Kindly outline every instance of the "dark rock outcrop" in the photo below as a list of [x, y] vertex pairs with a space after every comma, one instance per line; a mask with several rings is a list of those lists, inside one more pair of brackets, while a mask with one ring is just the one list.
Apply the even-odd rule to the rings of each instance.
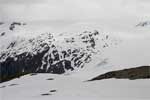
[[139, 79], [145, 79], [150, 78], [150, 66], [140, 66], [142, 67], [131, 68], [122, 70], [114, 71], [109, 72], [98, 76], [88, 81], [100, 80], [113, 78], [120, 79], [128, 79], [132, 80]]

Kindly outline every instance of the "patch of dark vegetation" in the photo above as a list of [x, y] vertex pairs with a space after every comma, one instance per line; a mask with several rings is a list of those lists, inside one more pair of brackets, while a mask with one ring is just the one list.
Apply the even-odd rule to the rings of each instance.
[[52, 94], [49, 93], [40, 94], [43, 96], [47, 96]]
[[150, 66], [140, 66], [142, 67], [131, 68], [122, 70], [114, 71], [109, 72], [98, 76], [88, 81], [100, 80], [113, 78], [120, 79], [128, 79], [132, 80], [139, 79], [146, 79], [150, 78]]
[[58, 90], [50, 90], [50, 92], [56, 92]]
[[54, 80], [54, 78], [49, 78], [46, 80]]

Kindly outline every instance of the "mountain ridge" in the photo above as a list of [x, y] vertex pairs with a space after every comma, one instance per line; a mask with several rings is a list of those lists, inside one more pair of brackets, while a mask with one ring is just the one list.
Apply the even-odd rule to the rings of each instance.
[[6, 49], [1, 50], [0, 55], [0, 66], [2, 70], [1, 73], [1, 82], [6, 80], [10, 78], [10, 79], [14, 77], [18, 77], [25, 74], [30, 73], [45, 73], [62, 74], [70, 70], [70, 71], [77, 70], [84, 67], [86, 64], [90, 63], [94, 55], [100, 55], [103, 49], [107, 48], [112, 45], [113, 45], [111, 38], [107, 35], [102, 34], [95, 30], [95, 31], [91, 32], [89, 31], [85, 31], [82, 33], [73, 34], [69, 36], [60, 35], [56, 36], [50, 33], [44, 33], [37, 36], [38, 37], [31, 38], [25, 39], [27, 38], [17, 38], [17, 40], [13, 40], [7, 47], [6, 45]]

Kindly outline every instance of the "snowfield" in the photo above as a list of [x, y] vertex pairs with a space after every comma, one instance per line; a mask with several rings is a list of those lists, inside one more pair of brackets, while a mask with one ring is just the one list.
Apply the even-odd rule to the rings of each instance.
[[85, 79], [81, 79], [78, 74], [71, 75], [65, 76], [67, 75], [62, 75], [42, 74], [38, 74], [33, 76], [29, 75], [24, 76], [18, 79], [17, 79], [7, 82], [0, 84], [1, 89], [0, 87], [1, 100], [149, 100], [150, 98], [150, 94], [149, 96], [150, 90], [150, 80], [136, 80], [132, 81], [128, 80], [120, 80], [114, 79], [98, 81], [90, 82], [85, 82], [86, 78]]

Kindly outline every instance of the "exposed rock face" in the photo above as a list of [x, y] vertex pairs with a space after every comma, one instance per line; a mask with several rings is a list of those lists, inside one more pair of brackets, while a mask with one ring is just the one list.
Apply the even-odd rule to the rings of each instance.
[[150, 78], [150, 66], [142, 66], [140, 67], [127, 69], [115, 71], [112, 71], [98, 76], [88, 81], [100, 80], [113, 78], [120, 79], [128, 79], [132, 80], [139, 79], [145, 79]]
[[12, 32], [16, 26], [26, 25], [26, 23], [16, 22], [15, 22], [11, 23], [11, 25], [9, 27], [9, 28]]
[[135, 26], [137, 27], [142, 27], [149, 26], [150, 25], [150, 21], [146, 21], [144, 22], [140, 22], [140, 23]]
[[1, 78], [0, 82], [6, 81], [20, 76], [25, 74], [32, 73], [45, 73], [62, 74], [69, 70], [71, 71], [78, 68], [82, 68], [86, 65], [85, 64], [89, 63], [94, 55], [99, 54], [100, 50], [105, 48], [109, 46], [109, 43], [107, 43], [108, 39], [108, 36], [105, 36], [101, 37], [99, 32], [98, 31], [90, 32], [86, 31], [86, 32], [80, 34], [76, 34], [71, 36], [60, 36], [54, 37], [52, 34], [48, 33], [42, 34], [34, 38], [27, 39], [21, 38], [15, 41], [12, 41], [4, 50], [0, 52], [0, 64], [1, 74], [0, 78]]

